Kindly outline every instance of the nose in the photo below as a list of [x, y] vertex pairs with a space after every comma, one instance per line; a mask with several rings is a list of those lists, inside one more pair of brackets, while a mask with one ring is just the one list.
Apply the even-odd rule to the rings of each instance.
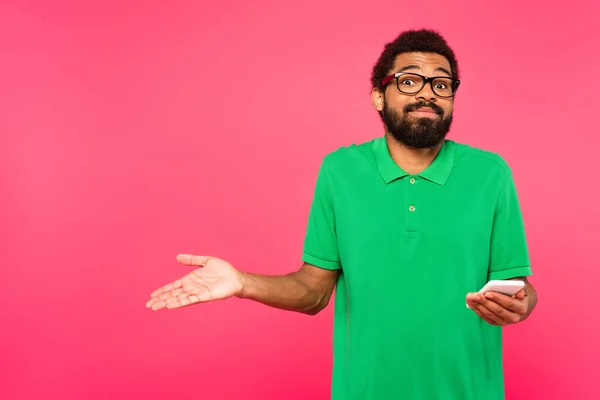
[[431, 102], [435, 102], [436, 98], [436, 96], [431, 87], [431, 86], [430, 82], [427, 82], [421, 90], [415, 95], [416, 99], [425, 100], [423, 101]]

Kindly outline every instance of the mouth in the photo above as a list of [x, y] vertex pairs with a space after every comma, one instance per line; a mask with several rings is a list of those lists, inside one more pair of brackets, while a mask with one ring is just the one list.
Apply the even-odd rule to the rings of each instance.
[[433, 109], [429, 107], [423, 107], [419, 108], [409, 112], [409, 114], [418, 117], [433, 118], [437, 118], [439, 114]]

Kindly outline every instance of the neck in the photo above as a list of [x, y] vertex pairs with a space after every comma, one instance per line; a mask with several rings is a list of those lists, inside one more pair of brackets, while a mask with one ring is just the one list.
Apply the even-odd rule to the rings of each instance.
[[390, 134], [386, 132], [385, 136], [390, 155], [397, 165], [403, 170], [409, 174], [414, 175], [418, 174], [425, 170], [433, 161], [439, 152], [444, 142], [444, 141], [432, 148], [411, 148], [399, 142]]

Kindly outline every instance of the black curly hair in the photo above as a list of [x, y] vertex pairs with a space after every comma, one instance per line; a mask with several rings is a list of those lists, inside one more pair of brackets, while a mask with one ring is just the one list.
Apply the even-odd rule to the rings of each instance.
[[371, 76], [371, 82], [372, 88], [376, 88], [383, 91], [381, 82], [387, 75], [394, 65], [397, 56], [402, 53], [411, 52], [415, 52], [436, 53], [445, 57], [449, 62], [451, 69], [452, 77], [456, 79], [460, 79], [456, 57], [453, 51], [449, 46], [444, 38], [437, 31], [426, 29], [419, 30], [411, 30], [403, 32], [393, 41], [385, 45], [384, 49], [382, 53], [373, 68]]

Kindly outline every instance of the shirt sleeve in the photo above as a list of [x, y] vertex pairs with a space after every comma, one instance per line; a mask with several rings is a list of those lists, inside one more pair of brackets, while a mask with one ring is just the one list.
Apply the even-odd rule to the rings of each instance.
[[503, 184], [499, 192], [494, 218], [491, 239], [489, 275], [488, 280], [500, 280], [533, 275], [531, 267], [522, 214], [514, 181], [512, 174], [509, 170], [505, 176]]
[[327, 168], [326, 157], [320, 167], [318, 174], [308, 220], [302, 258], [303, 261], [310, 264], [321, 268], [333, 270], [341, 269], [336, 231], [336, 224], [330, 177]]

